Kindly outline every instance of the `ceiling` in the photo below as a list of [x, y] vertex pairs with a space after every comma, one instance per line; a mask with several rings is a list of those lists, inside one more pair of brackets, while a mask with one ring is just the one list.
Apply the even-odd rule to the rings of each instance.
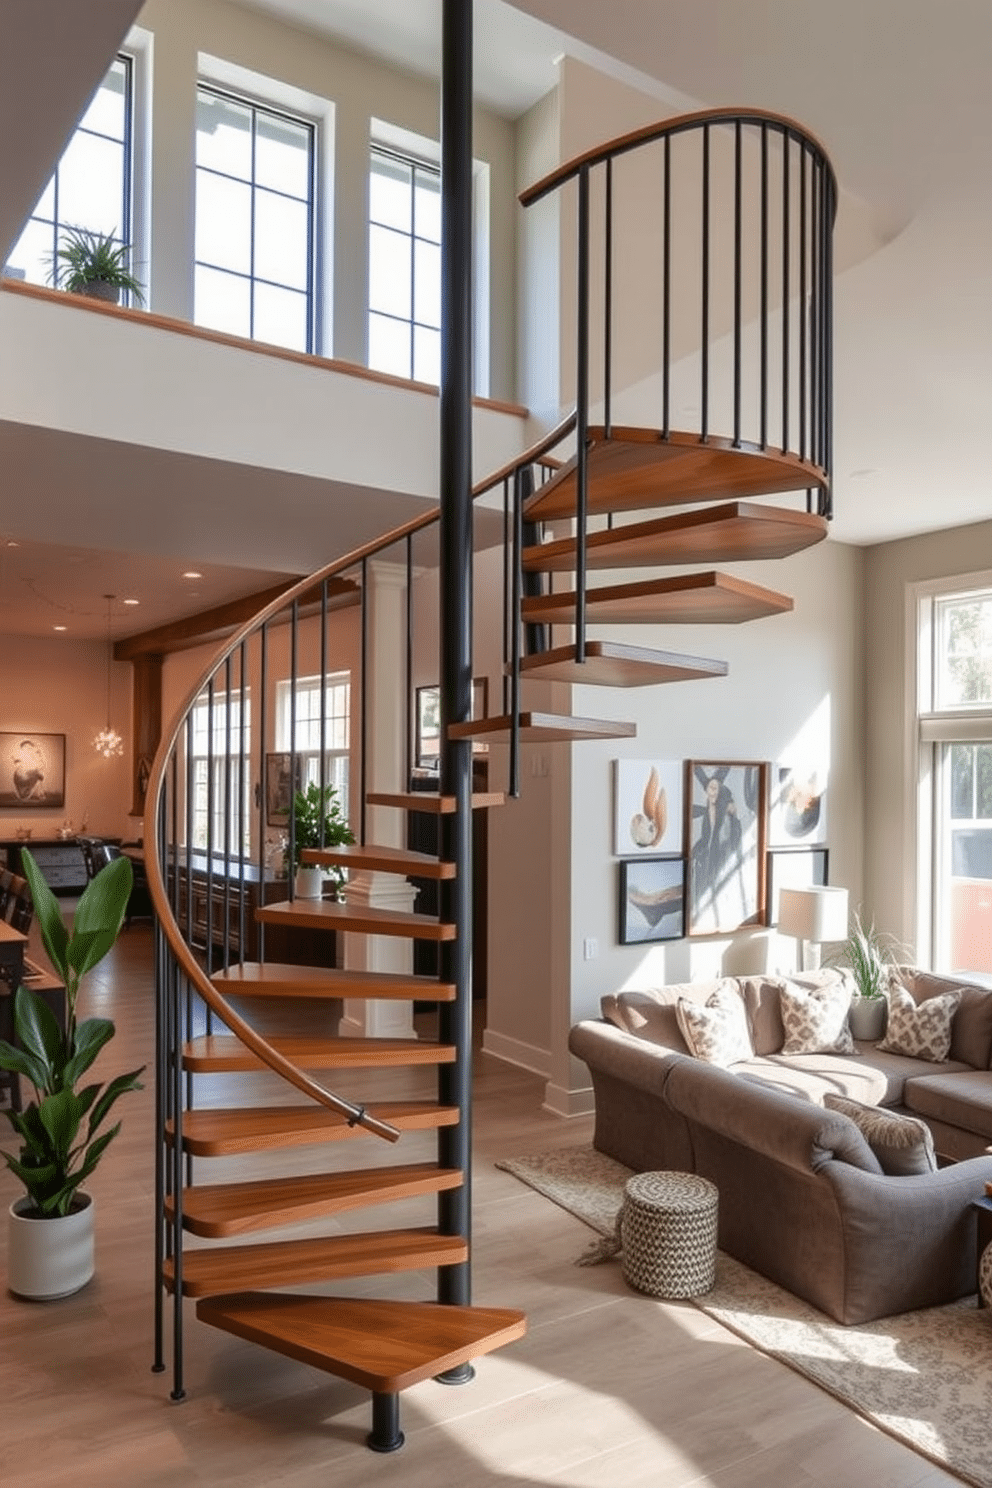
[[[859, 199], [870, 213], [884, 248], [839, 276], [835, 288], [835, 538], [864, 545], [992, 517], [984, 435], [992, 374], [992, 178], [987, 155], [992, 136], [992, 94], [987, 77], [992, 51], [992, 5], [986, 0], [657, 0], [519, 0], [475, 0], [476, 89], [481, 101], [510, 118], [517, 117], [555, 84], [557, 57], [567, 52], [657, 96], [660, 113], [700, 105], [750, 105], [794, 116], [821, 139], [834, 163], [843, 193]], [[58, 549], [39, 541], [54, 525], [40, 506], [35, 541], [6, 549], [0, 503], [0, 617], [9, 633], [48, 635], [67, 615], [75, 636], [106, 634], [105, 593], [141, 597], [141, 608], [115, 613], [114, 635], [128, 634], [260, 588], [319, 563], [288, 547], [264, 560], [272, 567], [230, 566], [230, 550], [198, 536], [197, 553], [184, 552], [180, 534], [191, 529], [176, 516], [158, 558], [93, 549]], [[411, 70], [437, 76], [442, 0], [232, 0], [343, 40]], [[180, 578], [190, 565], [205, 575], [199, 582]]]

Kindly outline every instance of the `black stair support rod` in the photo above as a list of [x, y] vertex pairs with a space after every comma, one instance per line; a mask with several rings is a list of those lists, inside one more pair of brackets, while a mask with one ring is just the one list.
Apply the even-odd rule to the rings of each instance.
[[[463, 1172], [463, 1185], [439, 1195], [438, 1213], [440, 1233], [469, 1239], [471, 1226], [471, 1152], [472, 760], [470, 740], [451, 740], [449, 726], [471, 718], [473, 557], [471, 500], [472, 480], [472, 134], [473, 6], [470, 0], [442, 0], [441, 215], [442, 222], [439, 539], [441, 730], [441, 794], [455, 797], [456, 811], [440, 816], [441, 857], [456, 864], [456, 878], [442, 882], [441, 919], [456, 926], [456, 939], [442, 944], [441, 979], [455, 984], [456, 1000], [440, 1005], [440, 1040], [456, 1047], [456, 1061], [439, 1067], [438, 1089], [441, 1103], [459, 1107], [459, 1123], [440, 1129], [438, 1147], [440, 1164]], [[471, 1302], [471, 1275], [469, 1262], [438, 1268], [437, 1291], [440, 1303], [465, 1306]], [[462, 1366], [447, 1373], [451, 1383], [471, 1377], [471, 1368]]]
[[604, 297], [604, 436], [607, 441], [612, 438], [612, 336], [613, 242], [613, 160], [611, 156], [606, 162], [605, 191]]
[[587, 165], [581, 168], [578, 181], [577, 266], [576, 426], [577, 461], [576, 472], [576, 561], [575, 658], [578, 663], [585, 662], [586, 628], [588, 474], [589, 328], [589, 169]]
[[[155, 1287], [153, 1373], [165, 1370], [164, 1351], [164, 1316], [162, 1279], [165, 1253], [165, 1212], [166, 1154], [165, 1139], [167, 1072], [166, 1020], [168, 989], [168, 970], [167, 943], [157, 915], [154, 922], [156, 993], [156, 1108], [155, 1191]], [[156, 825], [156, 843], [160, 862], [167, 865], [166, 826], [166, 795], [162, 793]]]
[[509, 712], [511, 720], [509, 771], [509, 793], [514, 799], [519, 798], [521, 789], [520, 772], [520, 671], [523, 624], [521, 610], [523, 593], [522, 576], [523, 506], [532, 489], [532, 470], [530, 466], [517, 467], [514, 473], [512, 553], [511, 564], [511, 640]]
[[366, 1437], [367, 1446], [374, 1451], [382, 1453], [389, 1453], [397, 1450], [403, 1446], [405, 1438], [400, 1426], [399, 1405], [399, 1393], [372, 1392], [372, 1429]]

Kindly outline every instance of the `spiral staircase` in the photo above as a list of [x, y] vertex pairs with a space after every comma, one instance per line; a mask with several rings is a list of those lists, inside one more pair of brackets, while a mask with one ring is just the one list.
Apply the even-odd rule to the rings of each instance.
[[[158, 1248], [157, 1367], [164, 1367], [165, 1296], [172, 1295], [173, 1397], [183, 1395], [183, 1298], [194, 1299], [199, 1320], [363, 1386], [372, 1393], [373, 1449], [399, 1446], [398, 1393], [431, 1376], [461, 1382], [474, 1359], [523, 1335], [526, 1319], [513, 1308], [470, 1305], [471, 990], [455, 952], [468, 933], [472, 877], [468, 811], [512, 807], [520, 791], [520, 743], [631, 737], [633, 725], [528, 709], [526, 692], [534, 681], [637, 687], [726, 675], [726, 663], [631, 642], [627, 626], [740, 624], [790, 611], [793, 600], [717, 566], [788, 557], [826, 537], [830, 514], [831, 237], [836, 185], [822, 150], [796, 124], [770, 115], [713, 111], [666, 121], [588, 153], [523, 194], [524, 209], [553, 193], [576, 204], [576, 409], [559, 427], [474, 491], [474, 510], [502, 532], [504, 582], [489, 620], [503, 632], [502, 700], [490, 717], [447, 722], [442, 752], [464, 762], [479, 742], [506, 741], [507, 779], [483, 793], [412, 791], [412, 723], [406, 726], [404, 779], [376, 780], [368, 746], [373, 566], [383, 560], [406, 572], [406, 665], [397, 657], [402, 716], [411, 719], [412, 589], [416, 545], [437, 525], [437, 514], [409, 524], [303, 581], [232, 638], [191, 693], [155, 763], [148, 798], [149, 879], [158, 917]], [[304, 861], [348, 870], [350, 886], [365, 873], [437, 882], [438, 916], [344, 900], [265, 899], [264, 806], [248, 789], [265, 757], [270, 678], [296, 683], [306, 656], [326, 675], [329, 626], [342, 603], [361, 606], [361, 716], [352, 755], [361, 801], [356, 844], [306, 850]], [[614, 422], [623, 356], [614, 336], [624, 272], [623, 161], [648, 158], [657, 198], [659, 363], [654, 422]], [[265, 939], [340, 935], [436, 944], [439, 975], [342, 967], [332, 958], [268, 959]], [[415, 1003], [436, 1009], [436, 1038], [342, 1037], [336, 1024], [341, 1005]], [[207, 739], [228, 729], [223, 778], [207, 770], [209, 841], [192, 850], [192, 713], [207, 708]], [[393, 1298], [366, 1279], [436, 1271], [436, 1301]], [[261, 697], [258, 729], [232, 753], [230, 698]], [[403, 827], [416, 812], [438, 817], [439, 854], [409, 851]], [[376, 1211], [401, 1202], [424, 1209], [419, 1223], [382, 1226]], [[277, 1035], [266, 1032], [276, 1008], [303, 1009], [298, 1026]], [[263, 886], [251, 927], [238, 879]], [[695, 424], [682, 423], [686, 379], [694, 381]], [[273, 1097], [264, 1077], [282, 1079], [286, 1098]], [[455, 718], [442, 676], [442, 720]], [[689, 263], [692, 283], [676, 282], [675, 268]], [[240, 949], [255, 939], [259, 953], [245, 961]]]

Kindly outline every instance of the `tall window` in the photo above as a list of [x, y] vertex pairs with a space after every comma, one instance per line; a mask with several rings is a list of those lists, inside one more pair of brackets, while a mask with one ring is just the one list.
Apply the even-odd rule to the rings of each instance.
[[321, 716], [323, 711], [324, 783], [335, 787], [344, 816], [348, 815], [350, 722], [350, 673], [328, 674], [321, 682], [320, 676], [296, 678], [295, 690], [289, 681], [281, 681], [277, 688], [277, 747], [286, 751], [295, 748], [299, 761], [299, 779], [304, 786], [310, 783], [321, 784]]
[[200, 325], [302, 351], [313, 349], [314, 215], [314, 127], [307, 122], [202, 85], [198, 88], [196, 139], [195, 322]]
[[440, 382], [440, 176], [436, 167], [373, 146], [371, 153], [370, 186], [368, 360], [371, 368], [435, 385]]
[[921, 690], [923, 701], [933, 705], [921, 715], [920, 732], [924, 765], [931, 782], [933, 833], [931, 895], [934, 964], [952, 971], [992, 974], [992, 589], [936, 595], [923, 603]]
[[246, 699], [243, 732], [241, 698], [215, 694], [212, 701], [204, 695], [194, 706], [192, 714], [191, 760], [193, 789], [192, 812], [192, 844], [195, 850], [238, 855], [250, 853], [250, 700]]
[[[9, 276], [42, 285], [51, 281], [54, 258], [62, 232], [71, 227], [113, 237], [117, 243], [130, 244], [132, 227], [132, 158], [133, 64], [130, 57], [119, 54], [97, 90], [11, 254], [4, 272]], [[140, 265], [130, 264], [131, 272], [141, 279]]]

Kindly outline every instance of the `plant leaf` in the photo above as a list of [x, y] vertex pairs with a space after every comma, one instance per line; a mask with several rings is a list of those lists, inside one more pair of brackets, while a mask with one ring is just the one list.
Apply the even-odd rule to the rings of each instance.
[[131, 1090], [139, 1090], [143, 1088], [136, 1078], [143, 1072], [145, 1065], [135, 1070], [118, 1076], [108, 1084], [94, 1106], [90, 1116], [88, 1135], [92, 1136], [120, 1095]]
[[40, 1119], [59, 1157], [66, 1157], [78, 1132], [83, 1113], [79, 1100], [71, 1090], [63, 1090], [43, 1101], [39, 1109]]
[[73, 923], [73, 932], [67, 951], [67, 959], [80, 978], [103, 958], [113, 945], [121, 929], [133, 883], [133, 866], [125, 856], [106, 865], [89, 883], [79, 901]]
[[14, 1018], [16, 1034], [23, 1047], [46, 1067], [46, 1079], [51, 1077], [64, 1060], [64, 1038], [55, 1015], [44, 1001], [25, 986], [21, 986], [16, 993], [14, 1007]]
[[[43, 1086], [46, 1076], [46, 1067], [26, 1051], [17, 1048], [0, 1040], [0, 1069], [7, 1070], [27, 1077], [35, 1088], [39, 1089]], [[4, 1114], [11, 1115], [9, 1110], [5, 1109]]]
[[75, 1045], [73, 1055], [65, 1064], [62, 1079], [62, 1084], [69, 1087], [74, 1086], [79, 1077], [92, 1065], [99, 1052], [114, 1035], [116, 1026], [110, 1020], [93, 1018], [88, 1019], [77, 1025], [75, 1036]]
[[66, 958], [69, 935], [58, 902], [28, 849], [22, 849], [21, 856], [24, 874], [28, 881], [37, 918], [46, 950], [53, 964], [58, 970], [63, 981], [67, 980], [68, 964]]

